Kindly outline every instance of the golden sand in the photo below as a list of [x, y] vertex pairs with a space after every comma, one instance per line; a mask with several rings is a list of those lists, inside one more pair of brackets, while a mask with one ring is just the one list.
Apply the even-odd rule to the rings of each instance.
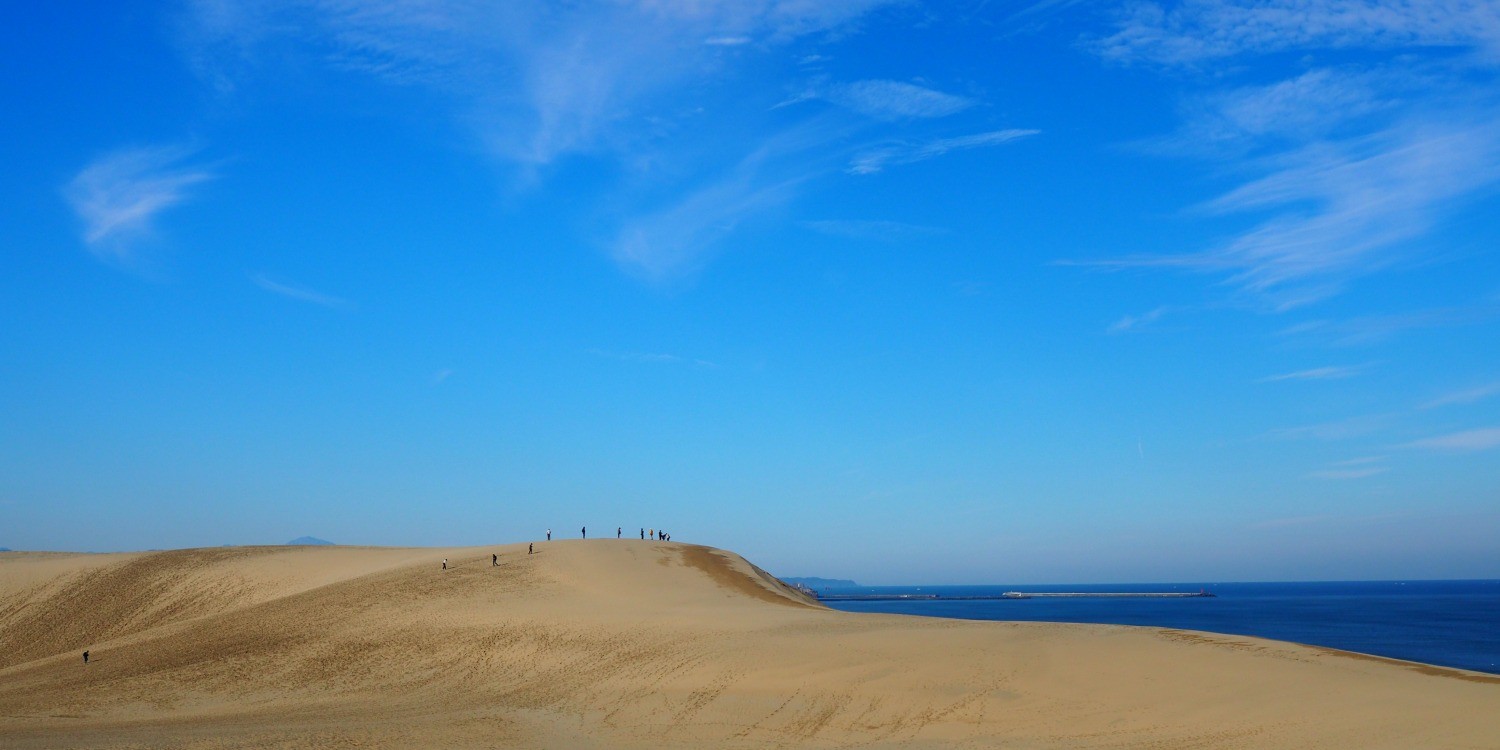
[[548, 542], [528, 557], [525, 544], [490, 548], [410, 549], [335, 547], [223, 548], [109, 555], [0, 553], [0, 748], [74, 747], [769, 748], [1500, 748], [1500, 678], [1261, 639], [1139, 627], [957, 621], [833, 612], [807, 600], [732, 553], [687, 544], [612, 540]]

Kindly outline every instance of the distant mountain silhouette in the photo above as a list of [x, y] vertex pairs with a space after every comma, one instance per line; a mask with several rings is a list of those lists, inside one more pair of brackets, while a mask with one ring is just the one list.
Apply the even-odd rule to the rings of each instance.
[[336, 543], [322, 539], [309, 536], [302, 536], [285, 543], [288, 545], [333, 545]]
[[859, 587], [857, 583], [851, 580], [843, 579], [831, 579], [816, 577], [782, 577], [781, 580], [791, 584], [800, 584], [814, 589], [823, 588], [852, 588]]

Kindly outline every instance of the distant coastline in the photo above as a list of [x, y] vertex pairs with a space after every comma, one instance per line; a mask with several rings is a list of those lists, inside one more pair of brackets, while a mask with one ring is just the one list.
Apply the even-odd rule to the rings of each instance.
[[854, 581], [845, 579], [831, 579], [819, 577], [781, 577], [780, 580], [793, 585], [798, 585], [813, 589], [834, 588], [856, 588], [860, 585]]
[[310, 536], [303, 536], [291, 540], [285, 544], [288, 546], [334, 546], [336, 543], [326, 540]]

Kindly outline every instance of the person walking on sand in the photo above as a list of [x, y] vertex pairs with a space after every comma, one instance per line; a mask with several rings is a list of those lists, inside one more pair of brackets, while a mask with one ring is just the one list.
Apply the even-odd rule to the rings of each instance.
[[498, 566], [498, 555], [492, 553], [492, 566]]
[[447, 571], [448, 567], [448, 560], [449, 559], [445, 558], [442, 561], [442, 569]]
[[648, 532], [648, 538], [652, 538], [654, 541], [655, 535], [655, 530], [653, 529], [649, 529]]
[[82, 655], [83, 662], [85, 665], [89, 663], [90, 653], [89, 651], [85, 650]]
[[533, 554], [534, 550], [534, 543], [529, 543], [528, 546], [528, 555], [529, 555]]

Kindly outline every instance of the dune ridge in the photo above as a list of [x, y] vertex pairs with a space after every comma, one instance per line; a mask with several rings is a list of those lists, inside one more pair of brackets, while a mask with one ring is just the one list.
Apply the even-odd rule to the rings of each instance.
[[835, 612], [822, 607], [732, 552], [688, 544], [611, 539], [537, 544], [475, 548], [243, 547], [109, 555], [0, 553], [0, 747], [118, 747], [766, 747], [867, 748], [1072, 747], [1496, 747], [1500, 739], [1500, 684], [1491, 676], [1251, 638], [1160, 629], [1039, 623], [983, 623]]

